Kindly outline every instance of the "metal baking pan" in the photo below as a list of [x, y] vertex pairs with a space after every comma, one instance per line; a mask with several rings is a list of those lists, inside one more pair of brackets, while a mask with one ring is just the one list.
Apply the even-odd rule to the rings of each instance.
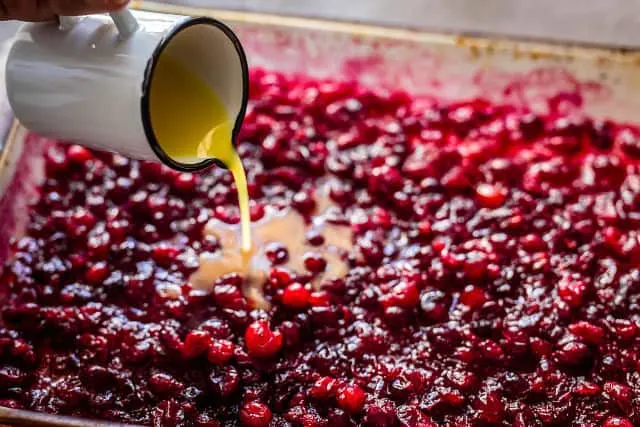
[[[401, 87], [415, 94], [451, 100], [481, 96], [489, 100], [527, 106], [535, 110], [545, 110], [551, 102], [590, 116], [640, 124], [640, 52], [624, 51], [613, 49], [473, 38], [413, 31], [400, 28], [387, 28], [326, 21], [145, 3], [137, 15], [143, 23], [155, 13], [213, 16], [228, 23], [237, 32], [245, 47], [251, 65], [289, 73], [300, 73], [320, 78], [356, 79], [366, 85], [381, 88]], [[8, 242], [10, 237], [20, 235], [27, 217], [28, 203], [38, 196], [36, 189], [42, 175], [42, 148], [49, 142], [45, 139], [31, 135], [17, 123], [9, 121], [6, 139], [0, 143], [0, 267], [9, 255]], [[99, 425], [95, 422], [0, 408], [0, 425], [66, 426]]]

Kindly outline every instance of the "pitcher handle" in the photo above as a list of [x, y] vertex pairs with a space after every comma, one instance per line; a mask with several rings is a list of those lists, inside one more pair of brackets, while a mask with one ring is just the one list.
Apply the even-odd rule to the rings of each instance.
[[[139, 24], [132, 12], [126, 7], [118, 11], [111, 12], [110, 15], [119, 33], [122, 38], [127, 38], [136, 32], [139, 27]], [[59, 25], [62, 30], [69, 30], [75, 25], [78, 20], [78, 17], [68, 16], [59, 16]]]
[[124, 8], [118, 11], [112, 12], [111, 11], [110, 15], [120, 34], [122, 38], [127, 38], [135, 33], [139, 27], [139, 23], [138, 22], [131, 11], [127, 8]]

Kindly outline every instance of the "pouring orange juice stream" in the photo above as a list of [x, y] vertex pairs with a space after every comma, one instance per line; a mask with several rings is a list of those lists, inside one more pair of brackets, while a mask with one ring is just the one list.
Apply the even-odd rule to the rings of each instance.
[[[174, 159], [217, 159], [224, 163], [232, 173], [237, 189], [240, 209], [242, 241], [241, 246], [242, 252], [248, 255], [252, 249], [250, 222], [249, 199], [245, 172], [240, 158], [233, 145], [232, 136], [233, 125], [221, 100], [208, 84], [177, 61], [164, 54], [157, 64], [150, 96], [150, 112], [156, 136], [165, 153]], [[184, 126], [175, 126], [181, 122]]]

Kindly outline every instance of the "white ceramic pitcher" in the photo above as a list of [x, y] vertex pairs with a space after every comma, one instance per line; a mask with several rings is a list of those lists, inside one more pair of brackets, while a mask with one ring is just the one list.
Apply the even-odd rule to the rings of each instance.
[[157, 159], [178, 170], [195, 171], [211, 165], [215, 159], [197, 160], [191, 163], [170, 158], [157, 141], [149, 110], [149, 95], [156, 64], [161, 55], [168, 53], [211, 86], [212, 90], [221, 98], [230, 116], [236, 118], [234, 136], [242, 122], [248, 98], [248, 69], [245, 55], [237, 36], [223, 23], [209, 17], [186, 17], [129, 11], [125, 9], [110, 15], [95, 15], [78, 18], [61, 18], [59, 23], [27, 23], [19, 31], [7, 58], [6, 81], [8, 99], [17, 119], [28, 129], [44, 135], [141, 159]]

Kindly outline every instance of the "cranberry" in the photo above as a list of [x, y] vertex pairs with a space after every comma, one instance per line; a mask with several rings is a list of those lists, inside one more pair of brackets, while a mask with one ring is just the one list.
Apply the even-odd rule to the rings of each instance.
[[77, 145], [70, 145], [67, 150], [67, 158], [73, 163], [81, 165], [93, 160], [94, 156], [89, 150], [81, 146]]
[[274, 285], [281, 287], [290, 284], [292, 280], [291, 272], [284, 268], [279, 267], [275, 267], [270, 270], [270, 282]]
[[382, 297], [381, 301], [384, 305], [389, 306], [394, 305], [409, 308], [413, 307], [418, 303], [420, 296], [416, 283], [412, 282], [403, 281], [394, 286], [391, 293]]
[[320, 273], [325, 270], [327, 263], [325, 259], [320, 255], [316, 253], [308, 253], [304, 255], [304, 263], [305, 267], [309, 272], [314, 273]]
[[430, 322], [435, 323], [441, 322], [447, 320], [449, 308], [448, 297], [444, 292], [437, 290], [430, 290], [423, 293], [420, 298], [420, 307], [425, 316]]
[[265, 253], [270, 262], [275, 265], [283, 264], [287, 262], [289, 258], [288, 249], [282, 244], [277, 242], [269, 243], [265, 249]]
[[190, 193], [194, 191], [197, 183], [195, 175], [188, 173], [181, 173], [176, 176], [173, 182], [173, 187], [179, 192], [186, 193]]
[[633, 131], [629, 129], [624, 129], [618, 134], [616, 139], [618, 143], [624, 152], [630, 156], [636, 158], [640, 158], [640, 137], [637, 132], [633, 132]]
[[272, 418], [272, 414], [269, 408], [262, 403], [256, 402], [249, 402], [242, 406], [240, 413], [240, 420], [245, 426], [252, 427], [264, 427], [268, 426]]
[[182, 350], [182, 353], [185, 358], [190, 359], [198, 356], [206, 352], [209, 348], [211, 344], [211, 336], [208, 332], [195, 330], [197, 331], [192, 331], [186, 336]]
[[170, 375], [165, 373], [159, 373], [152, 375], [149, 379], [149, 384], [152, 391], [157, 394], [163, 395], [167, 395], [173, 393], [178, 392], [184, 388], [184, 385], [182, 384]]
[[339, 388], [336, 399], [339, 406], [346, 411], [353, 414], [359, 413], [363, 408], [366, 398], [365, 392], [357, 385], [350, 384], [343, 387]]
[[309, 304], [316, 307], [321, 306], [325, 306], [329, 305], [329, 295], [324, 291], [315, 291], [317, 292], [312, 292], [309, 297]]
[[471, 308], [473, 310], [479, 307], [486, 302], [488, 298], [485, 292], [481, 289], [477, 287], [471, 285], [466, 287], [460, 296], [460, 302]]
[[295, 194], [292, 201], [292, 206], [298, 210], [301, 214], [306, 215], [310, 215], [316, 207], [316, 203], [315, 200], [311, 194], [303, 191]]
[[161, 244], [153, 248], [152, 253], [152, 259], [160, 265], [164, 266], [168, 266], [175, 261], [176, 256], [180, 253], [180, 250], [177, 248], [167, 244]]
[[587, 286], [585, 282], [568, 279], [560, 282], [558, 286], [558, 293], [561, 298], [571, 306], [577, 307], [582, 305], [587, 291]]
[[388, 166], [382, 166], [373, 169], [369, 178], [368, 183], [369, 191], [373, 194], [381, 195], [382, 196], [391, 194], [401, 188], [403, 180], [402, 181], [402, 176], [398, 170]]
[[254, 357], [261, 358], [270, 358], [280, 351], [283, 341], [282, 335], [276, 331], [272, 331], [268, 322], [264, 321], [257, 321], [249, 325], [245, 333], [245, 341], [249, 354]]
[[305, 288], [305, 286], [299, 283], [292, 283], [285, 288], [282, 298], [282, 303], [289, 307], [298, 308], [302, 308], [306, 307], [309, 303], [310, 296], [310, 292]]
[[315, 246], [319, 246], [323, 245], [325, 241], [324, 237], [320, 232], [312, 230], [313, 231], [309, 231], [306, 235], [306, 238], [310, 245]]
[[575, 335], [583, 339], [587, 343], [596, 345], [601, 343], [604, 338], [604, 331], [601, 327], [597, 326], [585, 321], [580, 321], [569, 326], [569, 330]]
[[571, 366], [573, 365], [577, 365], [585, 361], [589, 357], [590, 353], [588, 347], [584, 344], [576, 342], [571, 342], [566, 344], [558, 351], [556, 353], [557, 358], [560, 363]]
[[105, 262], [99, 262], [89, 267], [85, 274], [85, 278], [88, 283], [95, 285], [101, 284], [109, 275], [109, 269]]
[[45, 165], [47, 172], [53, 175], [64, 172], [68, 168], [69, 164], [69, 160], [65, 153], [60, 150], [56, 147], [50, 147], [45, 153]]
[[214, 340], [210, 345], [207, 354], [207, 358], [210, 362], [215, 364], [222, 365], [226, 364], [232, 357], [234, 352], [234, 344], [227, 340]]
[[481, 206], [494, 209], [500, 207], [504, 203], [506, 198], [506, 194], [503, 189], [496, 185], [484, 184], [480, 184], [476, 189], [476, 196]]

